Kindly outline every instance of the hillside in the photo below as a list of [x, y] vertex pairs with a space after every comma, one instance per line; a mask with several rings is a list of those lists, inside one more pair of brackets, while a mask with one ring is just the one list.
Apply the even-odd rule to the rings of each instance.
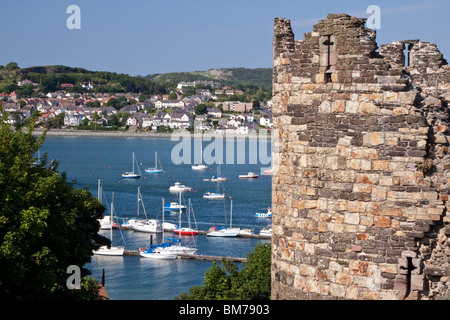
[[151, 79], [157, 82], [164, 83], [177, 83], [183, 81], [208, 80], [213, 80], [218, 81], [224, 84], [233, 85], [240, 84], [249, 85], [253, 85], [270, 90], [272, 85], [272, 68], [257, 68], [253, 69], [245, 68], [220, 68], [218, 69], [210, 69], [206, 71], [180, 72], [148, 75], [147, 78]]
[[[180, 81], [211, 80], [234, 87], [240, 86], [257, 88], [267, 91], [271, 90], [272, 69], [266, 68], [249, 69], [245, 68], [234, 68], [212, 69], [206, 71], [180, 72], [142, 76], [133, 76], [111, 72], [86, 70], [86, 69], [59, 65], [37, 66], [21, 68], [15, 63], [11, 63], [0, 69], [0, 92], [9, 93], [13, 91], [22, 96], [29, 96], [37, 90], [45, 93], [55, 91], [61, 88], [61, 84], [72, 84], [73, 88], [65, 89], [70, 92], [82, 92], [80, 82], [92, 82], [96, 85], [92, 92], [102, 92], [107, 93], [116, 92], [130, 92], [148, 94], [164, 94], [174, 89]], [[25, 79], [35, 83], [35, 88], [29, 85], [19, 86], [17, 82]]]

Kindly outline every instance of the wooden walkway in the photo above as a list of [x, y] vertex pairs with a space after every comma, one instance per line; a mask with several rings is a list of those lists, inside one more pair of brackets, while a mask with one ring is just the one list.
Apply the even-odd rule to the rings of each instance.
[[[205, 255], [191, 254], [178, 254], [176, 259], [192, 259], [196, 260], [217, 261], [221, 261], [223, 257], [224, 258], [228, 261], [245, 263], [247, 261], [246, 258], [238, 257], [232, 257], [224, 256], [226, 257], [218, 256]], [[139, 251], [137, 250], [125, 250], [123, 255], [134, 256], [139, 256]]]
[[[195, 254], [191, 255], [187, 254], [179, 254], [176, 259], [193, 259], [197, 260], [216, 261], [221, 261], [223, 257], [228, 261], [246, 263], [246, 258], [239, 257], [221, 256], [203, 255]], [[248, 238], [267, 239], [271, 239], [271, 236], [255, 234], [248, 235], [244, 234], [238, 234], [237, 237], [240, 238]], [[139, 256], [139, 250], [125, 250], [123, 255], [134, 256]], [[198, 235], [206, 235], [208, 231], [198, 231]], [[125, 228], [121, 228], [125, 230], [127, 229], [131, 230], [131, 228]]]
[[[248, 238], [265, 239], [271, 239], [271, 236], [269, 235], [250, 234], [238, 234], [237, 237], [240, 238]], [[198, 235], [205, 235], [209, 232], [207, 231], [198, 230]], [[122, 227], [121, 225], [121, 229], [124, 230], [132, 230], [132, 228], [130, 227]], [[171, 230], [165, 230], [168, 232]], [[114, 228], [117, 228], [115, 225]]]

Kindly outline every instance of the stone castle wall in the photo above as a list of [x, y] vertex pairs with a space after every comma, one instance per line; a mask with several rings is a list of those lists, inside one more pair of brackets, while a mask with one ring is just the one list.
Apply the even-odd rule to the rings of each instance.
[[279, 144], [273, 152], [274, 170], [272, 190], [273, 213], [272, 260], [272, 299], [438, 299], [448, 294], [450, 270], [450, 218], [447, 213], [450, 177], [449, 132], [450, 69], [435, 44], [413, 40], [397, 41], [378, 48], [375, 31], [365, 27], [365, 20], [342, 14], [330, 14], [300, 40], [296, 41], [288, 19], [276, 18], [274, 25], [273, 56], [273, 108], [274, 132]]

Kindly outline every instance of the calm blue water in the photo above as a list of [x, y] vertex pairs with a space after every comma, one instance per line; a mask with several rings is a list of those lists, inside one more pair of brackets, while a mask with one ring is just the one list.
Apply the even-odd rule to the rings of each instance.
[[[190, 164], [174, 164], [171, 159], [171, 151], [179, 142], [164, 138], [77, 137], [60, 137], [48, 136], [41, 150], [41, 155], [47, 152], [49, 160], [58, 159], [60, 172], [66, 172], [69, 181], [75, 180], [78, 188], [89, 186], [93, 195], [97, 197], [97, 183], [100, 178], [106, 205], [110, 204], [113, 191], [115, 213], [120, 218], [137, 217], [137, 191], [139, 185], [148, 218], [162, 219], [162, 198], [165, 202], [178, 201], [180, 195], [169, 192], [169, 187], [178, 181], [194, 190], [183, 194], [182, 202], [187, 205], [190, 199], [194, 212], [189, 221], [200, 230], [208, 230], [212, 225], [223, 226], [230, 223], [230, 196], [232, 200], [232, 222], [234, 226], [254, 229], [255, 233], [270, 225], [270, 219], [263, 219], [254, 217], [255, 212], [265, 211], [271, 203], [271, 176], [261, 176], [257, 179], [239, 179], [237, 175], [252, 172], [260, 174], [260, 169], [267, 164], [248, 164], [249, 150], [248, 144], [234, 147], [235, 164], [221, 164], [221, 173], [228, 179], [219, 186], [216, 182], [204, 181], [215, 174], [217, 166], [213, 164], [203, 171], [193, 171]], [[130, 300], [134, 299], [169, 300], [182, 293], [187, 292], [190, 287], [202, 284], [204, 273], [213, 262], [179, 259], [168, 261], [156, 261], [135, 256], [111, 257], [94, 256], [87, 267], [97, 279], [101, 278], [102, 270], [105, 269], [106, 287], [110, 299]], [[198, 254], [224, 256], [245, 257], [260, 240], [239, 238], [212, 238], [204, 236], [198, 236], [193, 239], [189, 237], [182, 238], [187, 242], [199, 246]], [[122, 245], [122, 235], [127, 249], [132, 250], [147, 246], [150, 238], [149, 234], [125, 230], [113, 230], [113, 244]], [[121, 173], [132, 170], [132, 152], [134, 152], [143, 176], [139, 179], [121, 179]], [[204, 192], [219, 188], [225, 188], [226, 201], [201, 198]], [[156, 150], [165, 173], [159, 174], [146, 174], [143, 168], [154, 167]], [[178, 223], [178, 213], [165, 214], [165, 221]], [[236, 164], [238, 151], [246, 153], [246, 164]], [[182, 214], [182, 225], [187, 226], [187, 214]], [[266, 150], [270, 153], [270, 141], [264, 141]], [[203, 141], [203, 149], [211, 143]], [[108, 236], [110, 231], [99, 231]], [[143, 211], [141, 206], [139, 215], [143, 216]], [[224, 145], [223, 153], [227, 154]]]

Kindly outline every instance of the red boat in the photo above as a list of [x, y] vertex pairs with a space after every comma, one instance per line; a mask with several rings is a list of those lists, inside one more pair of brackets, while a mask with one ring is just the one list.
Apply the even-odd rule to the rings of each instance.
[[174, 235], [175, 234], [188, 235], [198, 235], [198, 231], [194, 229], [185, 227], [181, 227], [183, 228], [178, 228], [173, 230]]

